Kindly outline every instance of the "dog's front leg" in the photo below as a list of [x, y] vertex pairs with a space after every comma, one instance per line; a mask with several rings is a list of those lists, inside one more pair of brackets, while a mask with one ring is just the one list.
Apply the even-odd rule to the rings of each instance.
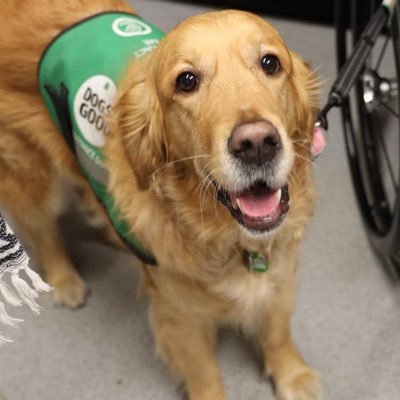
[[214, 324], [207, 321], [200, 321], [198, 317], [194, 318], [190, 315], [178, 310], [159, 296], [152, 296], [152, 301], [150, 309], [150, 317], [157, 345], [157, 350], [175, 375], [184, 381], [190, 400], [225, 400], [226, 398], [217, 361], [214, 352], [216, 330]]
[[276, 393], [279, 400], [322, 400], [320, 381], [318, 376], [305, 362], [292, 341], [290, 331], [290, 318], [293, 305], [293, 300], [295, 289], [295, 278], [294, 273], [291, 277], [277, 287], [273, 301], [268, 308], [265, 315], [260, 333], [260, 341], [267, 370], [269, 376], [271, 376], [275, 385]]

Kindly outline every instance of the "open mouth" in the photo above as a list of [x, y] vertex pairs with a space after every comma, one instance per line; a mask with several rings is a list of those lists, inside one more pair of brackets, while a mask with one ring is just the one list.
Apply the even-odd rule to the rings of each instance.
[[269, 232], [278, 227], [282, 222], [288, 213], [290, 200], [289, 192], [287, 184], [278, 189], [274, 189], [267, 186], [265, 182], [259, 181], [248, 188], [240, 192], [230, 192], [224, 189], [219, 188], [217, 192], [217, 197], [228, 209], [234, 218], [243, 226], [249, 230], [259, 233]]

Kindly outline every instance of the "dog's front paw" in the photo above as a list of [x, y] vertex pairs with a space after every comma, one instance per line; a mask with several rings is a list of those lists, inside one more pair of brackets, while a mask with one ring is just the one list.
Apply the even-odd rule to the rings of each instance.
[[322, 390], [319, 376], [311, 368], [305, 367], [299, 370], [294, 372], [291, 376], [279, 382], [276, 382], [276, 392], [279, 400], [322, 400]]
[[53, 296], [54, 300], [57, 305], [64, 306], [74, 309], [82, 306], [85, 302], [86, 297], [87, 293], [87, 289], [85, 284], [78, 274], [72, 273], [62, 279], [58, 279], [53, 282], [49, 282], [53, 289]]

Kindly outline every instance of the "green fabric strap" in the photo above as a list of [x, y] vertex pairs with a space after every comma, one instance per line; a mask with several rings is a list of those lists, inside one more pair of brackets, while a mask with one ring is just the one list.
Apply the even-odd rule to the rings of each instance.
[[54, 121], [65, 137], [70, 146], [76, 153], [83, 171], [97, 196], [107, 208], [109, 216], [116, 230], [137, 256], [149, 264], [156, 264], [155, 258], [137, 240], [115, 207], [113, 198], [106, 190], [108, 177], [104, 165], [104, 156], [103, 149], [108, 131], [105, 121], [112, 107], [116, 96], [118, 83], [128, 63], [132, 60], [143, 56], [154, 49], [164, 35], [154, 26], [135, 15], [118, 12], [106, 12], [88, 18], [70, 27], [54, 38], [45, 51], [39, 65], [38, 76], [40, 88], [44, 101]]

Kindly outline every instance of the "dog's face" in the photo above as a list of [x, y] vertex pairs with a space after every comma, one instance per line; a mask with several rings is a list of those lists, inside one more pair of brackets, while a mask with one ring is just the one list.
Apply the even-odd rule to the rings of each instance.
[[315, 108], [314, 77], [308, 67], [295, 55], [288, 50], [278, 33], [262, 19], [248, 13], [233, 11], [224, 11], [193, 17], [178, 26], [164, 39], [153, 55], [149, 69], [151, 77], [144, 80], [155, 94], [150, 112], [154, 114], [148, 124], [153, 126], [148, 133], [157, 137], [158, 143], [149, 140], [148, 146], [158, 146], [158, 156], [153, 156], [153, 171], [167, 152], [170, 161], [181, 159], [191, 159], [200, 180], [208, 180], [213, 182], [218, 197], [229, 210], [231, 214], [249, 234], [257, 235], [272, 231], [282, 223], [289, 209], [289, 181], [297, 156], [310, 157], [304, 149], [309, 149]]

